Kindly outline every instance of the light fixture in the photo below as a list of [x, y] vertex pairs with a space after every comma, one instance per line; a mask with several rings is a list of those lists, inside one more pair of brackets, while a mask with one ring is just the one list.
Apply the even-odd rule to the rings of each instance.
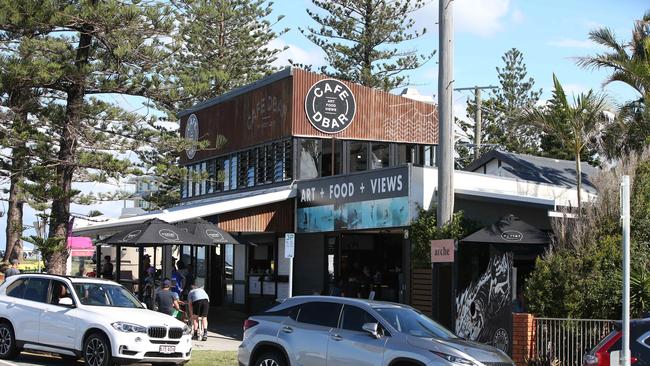
[[361, 159], [361, 155], [357, 155], [357, 159]]

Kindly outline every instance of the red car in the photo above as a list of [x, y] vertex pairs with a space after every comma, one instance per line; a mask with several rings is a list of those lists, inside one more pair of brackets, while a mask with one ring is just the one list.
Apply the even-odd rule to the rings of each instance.
[[[614, 330], [606, 337], [592, 350], [584, 357], [584, 366], [620, 366], [619, 360], [622, 343], [621, 323], [617, 322]], [[650, 318], [640, 320], [632, 320], [630, 323], [630, 329], [631, 335], [630, 340], [631, 364], [635, 366], [650, 366]]]

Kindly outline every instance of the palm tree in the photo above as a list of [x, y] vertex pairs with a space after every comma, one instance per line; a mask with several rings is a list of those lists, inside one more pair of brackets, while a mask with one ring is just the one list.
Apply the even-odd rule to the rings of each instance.
[[604, 82], [605, 85], [617, 81], [627, 84], [639, 93], [639, 98], [624, 104], [619, 111], [619, 118], [621, 122], [608, 131], [610, 143], [609, 152], [615, 155], [641, 149], [650, 142], [650, 109], [648, 105], [650, 101], [650, 10], [644, 14], [642, 19], [635, 21], [630, 42], [621, 43], [617, 40], [612, 30], [606, 27], [594, 30], [589, 33], [589, 38], [596, 43], [608, 49], [608, 51], [594, 56], [578, 58], [578, 65], [591, 69], [610, 69], [611, 73]]
[[597, 143], [600, 138], [599, 134], [609, 121], [604, 114], [607, 105], [605, 96], [590, 90], [586, 93], [581, 93], [573, 97], [573, 103], [570, 102], [558, 78], [553, 74], [554, 89], [552, 98], [546, 105], [532, 107], [525, 112], [525, 120], [537, 125], [547, 133], [555, 136], [566, 146], [572, 149], [576, 164], [577, 202], [579, 215], [581, 213], [582, 203], [581, 195], [582, 185], [582, 175], [581, 162], [582, 152], [591, 144]]

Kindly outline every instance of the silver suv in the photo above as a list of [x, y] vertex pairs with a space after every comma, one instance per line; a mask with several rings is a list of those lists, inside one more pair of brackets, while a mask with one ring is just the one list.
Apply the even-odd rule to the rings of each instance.
[[327, 365], [346, 366], [414, 366], [437, 365], [472, 366], [514, 366], [512, 360], [503, 352], [495, 348], [462, 339], [416, 310], [406, 305], [357, 299], [320, 296], [293, 297], [261, 314], [248, 318], [244, 324], [244, 339], [239, 348], [238, 362], [244, 366], [323, 366]]

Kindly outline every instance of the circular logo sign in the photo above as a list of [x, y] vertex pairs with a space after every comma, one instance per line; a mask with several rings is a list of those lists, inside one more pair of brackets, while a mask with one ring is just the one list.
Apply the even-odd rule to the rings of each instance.
[[523, 235], [521, 232], [517, 231], [506, 231], [501, 234], [502, 238], [507, 241], [520, 241], [523, 239]]
[[316, 82], [310, 89], [305, 100], [305, 110], [309, 121], [315, 128], [322, 132], [332, 134], [341, 132], [347, 128], [353, 121], [356, 111], [356, 102], [354, 96], [351, 91], [346, 85], [339, 81], [334, 79], [326, 79]]
[[130, 232], [120, 241], [126, 242], [131, 241], [138, 237], [140, 235], [141, 231], [142, 230], [135, 230]]
[[[185, 130], [185, 138], [190, 140], [193, 142], [198, 142], [199, 130], [198, 119], [194, 113], [188, 118]], [[189, 159], [193, 159], [197, 151], [196, 146], [191, 146], [186, 150], [186, 154]]]
[[160, 231], [159, 229], [159, 234], [161, 237], [167, 241], [179, 241], [179, 238], [177, 233], [169, 229], [161, 229]]
[[225, 239], [221, 233], [216, 230], [210, 229], [209, 229], [205, 232], [207, 236], [214, 240], [219, 241], [225, 241]]

